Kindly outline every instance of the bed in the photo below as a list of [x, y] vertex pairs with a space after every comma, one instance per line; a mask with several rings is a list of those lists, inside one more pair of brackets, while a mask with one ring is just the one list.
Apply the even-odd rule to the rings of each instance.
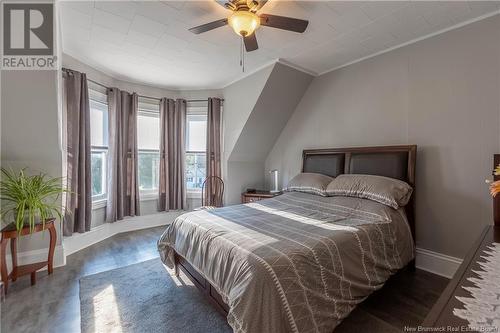
[[[162, 261], [176, 273], [181, 269], [221, 312], [227, 315], [228, 322], [235, 332], [331, 332], [354, 308], [374, 291], [382, 287], [388, 278], [402, 268], [414, 265], [414, 234], [413, 198], [404, 208], [394, 209], [371, 200], [341, 196], [325, 197], [306, 193], [290, 192], [274, 198], [248, 204], [187, 213], [180, 216], [168, 227], [157, 243]], [[335, 176], [342, 174], [365, 174], [385, 176], [405, 181], [415, 189], [416, 145], [303, 150], [302, 171]]]

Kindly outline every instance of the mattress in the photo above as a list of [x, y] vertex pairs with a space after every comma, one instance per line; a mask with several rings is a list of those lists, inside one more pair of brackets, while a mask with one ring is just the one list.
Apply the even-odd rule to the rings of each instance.
[[236, 332], [331, 332], [356, 306], [375, 290], [380, 289], [388, 278], [414, 258], [414, 246], [410, 229], [403, 209], [395, 209], [370, 200], [350, 197], [325, 197], [304, 193], [290, 192], [273, 198], [243, 205], [230, 206], [212, 210], [191, 212], [180, 216], [165, 230], [157, 245], [163, 262], [170, 268], [174, 268], [174, 251], [188, 261], [219, 293], [229, 308], [227, 321]]

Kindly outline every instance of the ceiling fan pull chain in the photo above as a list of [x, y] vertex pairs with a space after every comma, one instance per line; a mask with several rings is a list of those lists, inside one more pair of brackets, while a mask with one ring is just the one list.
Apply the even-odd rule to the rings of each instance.
[[245, 65], [244, 63], [245, 59], [244, 42], [243, 37], [241, 38], [240, 49], [240, 67], [242, 67], [242, 72], [245, 72]]
[[242, 43], [243, 39], [241, 39], [240, 42], [240, 67], [242, 67]]

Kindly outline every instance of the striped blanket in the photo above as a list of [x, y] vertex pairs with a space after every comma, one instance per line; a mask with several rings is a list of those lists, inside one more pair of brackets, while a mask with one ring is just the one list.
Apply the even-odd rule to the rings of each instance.
[[229, 307], [228, 322], [235, 332], [259, 333], [264, 332], [330, 332], [362, 301], [375, 290], [381, 288], [390, 275], [407, 264], [414, 256], [413, 242], [403, 209], [397, 210], [366, 199], [343, 197], [323, 197], [306, 193], [290, 192], [274, 198], [243, 205], [230, 206], [213, 210], [192, 212], [180, 216], [167, 228], [157, 244], [164, 264], [173, 268], [174, 250], [183, 257], [215, 287]]

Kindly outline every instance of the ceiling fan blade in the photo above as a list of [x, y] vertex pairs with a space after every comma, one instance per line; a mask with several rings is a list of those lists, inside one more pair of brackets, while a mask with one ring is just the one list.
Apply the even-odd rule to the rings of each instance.
[[259, 16], [261, 20], [261, 25], [286, 30], [292, 31], [296, 32], [301, 33], [305, 31], [307, 27], [309, 22], [305, 20], [281, 16], [266, 14], [260, 14]]
[[253, 51], [258, 49], [258, 45], [256, 37], [255, 32], [248, 36], [244, 37], [244, 42], [246, 51], [249, 52]]
[[222, 19], [205, 24], [195, 27], [189, 29], [189, 31], [194, 32], [192, 33], [199, 34], [205, 32], [224, 26], [228, 24], [228, 20], [229, 19], [226, 18]]

